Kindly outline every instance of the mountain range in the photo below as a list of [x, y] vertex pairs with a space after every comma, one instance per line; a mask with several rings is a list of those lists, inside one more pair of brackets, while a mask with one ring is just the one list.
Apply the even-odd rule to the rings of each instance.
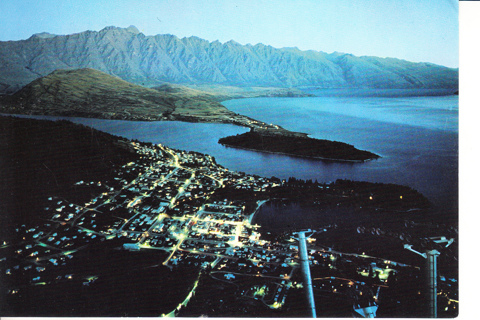
[[169, 34], [146, 36], [133, 26], [127, 28], [107, 27], [99, 31], [87, 31], [69, 35], [56, 35], [45, 33], [36, 34], [25, 40], [0, 42], [0, 93], [14, 93], [35, 79], [48, 75], [58, 69], [92, 68], [117, 77], [132, 83], [150, 87], [162, 85], [166, 82], [191, 85], [214, 84], [232, 86], [264, 86], [289, 88], [295, 87], [344, 88], [441, 88], [456, 89], [458, 85], [458, 70], [429, 63], [415, 63], [393, 58], [382, 58], [367, 56], [358, 57], [353, 55], [335, 52], [331, 54], [315, 51], [302, 51], [296, 48], [275, 48], [261, 43], [254, 45], [242, 45], [234, 41], [223, 43], [216, 41], [212, 42], [195, 37], [180, 38]]

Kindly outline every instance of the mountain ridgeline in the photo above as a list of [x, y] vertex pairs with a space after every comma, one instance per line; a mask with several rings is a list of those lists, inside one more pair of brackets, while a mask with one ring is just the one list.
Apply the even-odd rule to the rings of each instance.
[[196, 37], [180, 38], [173, 35], [146, 36], [132, 26], [128, 28], [107, 27], [100, 31], [89, 31], [68, 35], [36, 34], [26, 40], [0, 42], [0, 93], [13, 93], [37, 78], [45, 76], [58, 69], [92, 68], [120, 78], [129, 82], [146, 86], [158, 86], [165, 82], [185, 84], [215, 84], [237, 86], [306, 87], [335, 88], [439, 88], [456, 89], [458, 85], [458, 70], [429, 63], [415, 63], [392, 58], [382, 58], [365, 56], [357, 57], [350, 54], [336, 53], [329, 54], [315, 51], [302, 51], [296, 48], [286, 48], [278, 49], [262, 44], [244, 45], [231, 41], [224, 43], [217, 41], [210, 42]]

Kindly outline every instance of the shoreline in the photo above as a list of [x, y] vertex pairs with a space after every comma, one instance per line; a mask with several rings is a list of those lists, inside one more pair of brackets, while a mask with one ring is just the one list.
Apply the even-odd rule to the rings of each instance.
[[[64, 118], [82, 118], [89, 119], [130, 121], [153, 122], [161, 121], [162, 122], [177, 121], [189, 123], [193, 123], [230, 124], [245, 128], [253, 128], [249, 126], [240, 124], [235, 121], [229, 122], [231, 121], [188, 121], [177, 119], [142, 120], [117, 119], [92, 117], [76, 116], [55, 115], [35, 114], [17, 114], [0, 112], [0, 116], [9, 116], [23, 118], [48, 117], [55, 117], [62, 118], [61, 120], [72, 121]], [[381, 158], [381, 155], [376, 158], [370, 158], [363, 160], [354, 160], [331, 158], [316, 156], [312, 156], [300, 155], [292, 153], [283, 152], [279, 152], [242, 147], [218, 142], [222, 146], [256, 152], [268, 153], [301, 158], [319, 160], [323, 161], [351, 163], [363, 163]], [[308, 137], [309, 134], [290, 131], [282, 128], [280, 129], [282, 130], [276, 129], [278, 135], [296, 137]], [[55, 121], [61, 119], [49, 119]], [[331, 140], [327, 140], [332, 142]]]
[[248, 220], [250, 225], [252, 224], [253, 219], [260, 208], [261, 206], [271, 200], [269, 199], [267, 200], [261, 200], [257, 201], [257, 207], [254, 212], [250, 215]]

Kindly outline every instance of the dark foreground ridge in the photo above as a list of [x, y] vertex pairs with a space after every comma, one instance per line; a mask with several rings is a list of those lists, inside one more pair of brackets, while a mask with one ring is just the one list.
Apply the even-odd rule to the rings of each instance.
[[8, 228], [17, 223], [23, 224], [29, 222], [38, 217], [38, 213], [43, 210], [44, 200], [50, 195], [54, 194], [61, 197], [74, 197], [75, 201], [85, 201], [90, 199], [91, 193], [85, 189], [73, 184], [80, 180], [99, 182], [113, 176], [115, 167], [136, 160], [138, 156], [130, 146], [125, 143], [126, 139], [108, 134], [94, 129], [63, 120], [59, 121], [50, 121], [0, 116], [0, 160], [2, 167], [8, 169], [0, 171], [0, 221], [2, 225], [0, 229], [4, 236], [9, 234]]
[[245, 133], [219, 139], [220, 144], [227, 146], [265, 152], [269, 152], [304, 157], [337, 161], [344, 161], [361, 162], [381, 158], [377, 155], [367, 151], [357, 149], [353, 146], [342, 142], [320, 139], [316, 139], [304, 136], [294, 135], [273, 134], [261, 132], [252, 131]]

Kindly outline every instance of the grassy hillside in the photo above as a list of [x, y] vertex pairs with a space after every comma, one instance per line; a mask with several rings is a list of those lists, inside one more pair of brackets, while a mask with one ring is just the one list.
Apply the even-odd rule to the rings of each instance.
[[135, 85], [93, 69], [80, 69], [76, 70], [57, 70], [45, 77], [33, 81], [14, 95], [6, 97], [1, 103], [4, 108], [4, 112], [26, 114], [35, 114], [92, 117], [115, 119], [130, 118], [142, 119], [148, 117], [158, 118], [174, 110], [173, 102], [168, 95], [162, 94], [157, 91]]
[[210, 119], [227, 117], [234, 114], [214, 100], [196, 99], [194, 95], [188, 95], [156, 90], [133, 84], [90, 68], [73, 70], [57, 70], [45, 77], [35, 80], [13, 95], [4, 97], [0, 101], [1, 111], [6, 113], [52, 115], [73, 116], [109, 119], [142, 120], [174, 120], [179, 116], [190, 116], [197, 117], [200, 122], [203, 116]]
[[269, 97], [298, 97], [313, 96], [295, 88], [260, 87], [241, 87], [215, 84], [193, 85], [183, 86], [185, 85], [172, 84], [168, 83], [160, 86], [154, 87], [152, 89], [176, 95], [180, 97], [186, 97], [194, 99], [210, 101], [221, 101], [244, 98]]
[[[249, 127], [267, 127], [278, 131], [285, 132], [285, 130], [232, 112], [217, 101], [229, 98], [221, 93], [215, 92], [211, 93], [193, 89], [183, 86], [169, 84], [153, 89], [133, 84], [93, 69], [88, 68], [73, 70], [57, 70], [42, 78], [35, 80], [13, 95], [0, 97], [0, 113], [64, 116], [143, 121], [174, 120], [193, 122], [206, 122], [229, 123]], [[230, 97], [237, 96], [230, 93]]]

